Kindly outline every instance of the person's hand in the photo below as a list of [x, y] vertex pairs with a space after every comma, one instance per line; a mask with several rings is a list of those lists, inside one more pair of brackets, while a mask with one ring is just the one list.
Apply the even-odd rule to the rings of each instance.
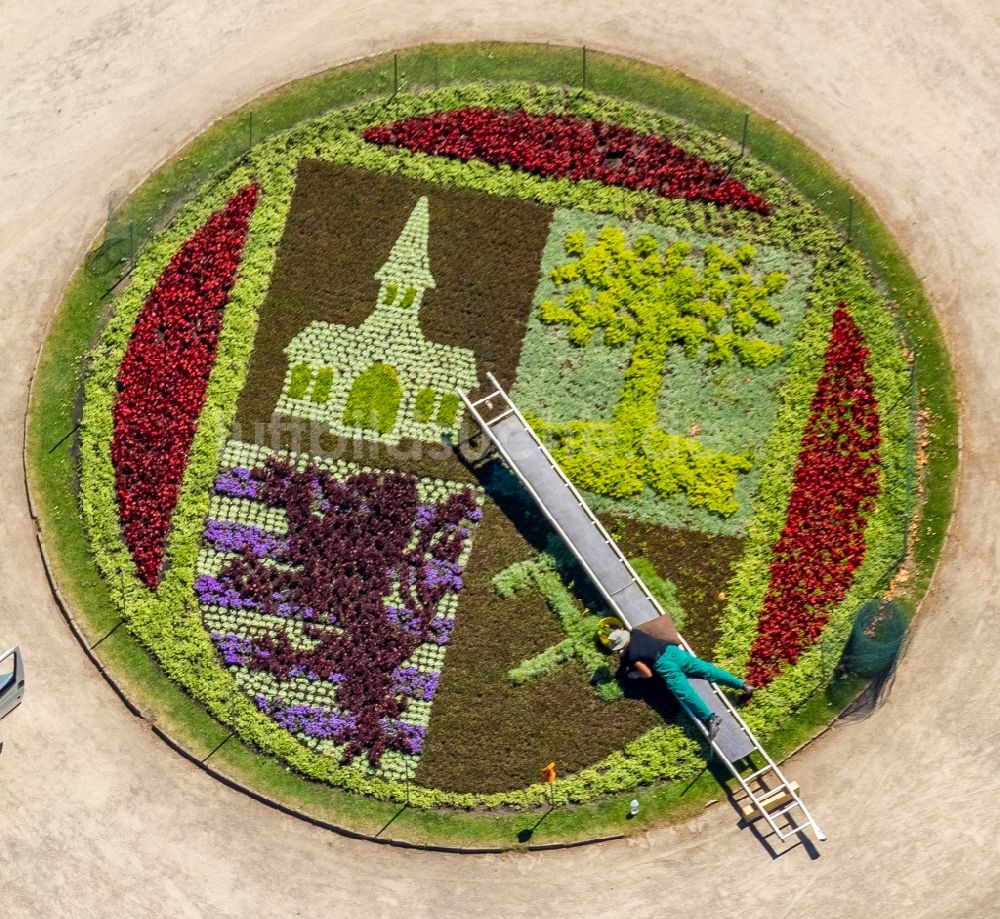
[[635, 669], [629, 672], [628, 677], [632, 679], [644, 679], [652, 677], [652, 671], [643, 661], [637, 661], [634, 666]]

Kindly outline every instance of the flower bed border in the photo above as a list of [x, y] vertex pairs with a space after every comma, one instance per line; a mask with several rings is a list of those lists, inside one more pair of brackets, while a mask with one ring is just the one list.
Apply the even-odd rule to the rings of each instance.
[[[926, 308], [926, 304], [921, 302], [919, 298], [918, 285], [916, 285], [911, 273], [907, 273], [907, 267], [900, 260], [892, 245], [891, 240], [883, 236], [881, 241], [889, 245], [891, 259], [895, 264], [896, 270], [902, 272], [904, 276], [903, 280], [907, 282], [907, 286], [914, 287], [917, 289], [917, 299], [915, 304], [912, 302], [907, 305], [906, 310], [907, 315], [915, 309]], [[943, 395], [941, 401], [944, 407], [941, 413], [941, 419], [945, 429], [945, 435], [948, 436], [949, 421], [954, 418], [949, 410], [953, 408], [948, 398], [951, 394], [949, 389], [941, 394]], [[938, 350], [935, 355], [939, 361], [943, 361], [943, 351], [940, 350], [940, 341], [932, 340], [930, 344], [931, 349], [937, 346]], [[949, 503], [950, 495], [950, 489], [944, 489], [947, 493], [942, 501], [940, 489], [937, 494], [938, 503], [946, 505]], [[945, 460], [944, 465], [947, 470], [953, 468], [953, 457], [948, 456]], [[33, 446], [37, 446], [38, 440], [36, 435]], [[557, 54], [560, 52], [547, 52], [550, 54]], [[629, 67], [622, 68], [627, 72]], [[650, 79], [648, 73], [645, 79]], [[51, 366], [47, 369], [51, 372]], [[929, 578], [929, 572], [925, 575]], [[618, 68], [623, 65], [617, 64]], [[932, 545], [932, 555], [934, 554]], [[933, 334], [933, 328], [930, 333]], [[947, 441], [950, 442], [950, 436]], [[950, 466], [948, 461], [950, 458]], [[938, 513], [940, 517], [940, 509]], [[798, 145], [799, 149], [802, 146]], [[881, 231], [878, 232], [881, 236]], [[953, 425], [951, 431], [953, 432]], [[926, 336], [926, 330], [924, 332]]]
[[[208, 491], [218, 463], [218, 432], [231, 426], [254, 342], [257, 319], [294, 189], [295, 168], [304, 157], [342, 162], [517, 198], [533, 197], [564, 206], [603, 208], [621, 218], [651, 211], [658, 222], [680, 229], [710, 229], [808, 254], [816, 260], [811, 291], [812, 313], [826, 321], [836, 300], [865, 301], [892, 326], [880, 296], [872, 287], [859, 260], [853, 297], [838, 267], [846, 257], [832, 226], [765, 165], [741, 161], [740, 176], [749, 189], [761, 189], [773, 208], [769, 217], [583, 181], [545, 178], [368, 144], [360, 129], [385, 119], [381, 106], [365, 103], [324, 114], [256, 147], [226, 176], [209, 184], [185, 206], [168, 228], [148, 245], [95, 353], [93, 370], [84, 384], [81, 501], [99, 566], [108, 582], [120, 584], [129, 627], [172, 677], [245, 740], [285, 762], [303, 775], [373, 797], [423, 807], [523, 807], [544, 804], [549, 790], [540, 782], [511, 792], [451, 792], [362, 775], [313, 752], [238, 694], [189, 606], [201, 522], [206, 516]], [[198, 225], [234, 192], [253, 181], [261, 190], [244, 248], [244, 264], [231, 296], [218, 347], [218, 354], [167, 545], [166, 574], [153, 598], [134, 577], [109, 520], [107, 404], [112, 391], [108, 385], [128, 344], [133, 321], [153, 284], [176, 250], [176, 227], [197, 219]], [[398, 101], [396, 107], [417, 114], [475, 104], [520, 107], [533, 112], [570, 111], [679, 139], [685, 148], [714, 163], [727, 156], [711, 134], [667, 116], [611, 99], [523, 83], [509, 83], [493, 87], [471, 84], [430, 91]], [[690, 779], [701, 769], [697, 736], [686, 728], [656, 727], [598, 762], [566, 777], [559, 785], [557, 801], [579, 803], [657, 781]], [[746, 716], [764, 738], [830, 676], [842, 643], [834, 629], [818, 667], [808, 653], [763, 693]], [[883, 486], [875, 515], [886, 522], [870, 529], [869, 559], [855, 578], [871, 592], [871, 548], [881, 548], [876, 537], [894, 539], [900, 521], [898, 494]], [[827, 343], [801, 334], [781, 397], [785, 402], [813, 363], [820, 362]], [[766, 490], [764, 480], [749, 531], [761, 520], [784, 519], [788, 488]], [[899, 343], [890, 336], [872, 341], [875, 362], [901, 370]], [[756, 635], [757, 603], [752, 604], [750, 617], [723, 616], [741, 642]], [[755, 582], [767, 576], [758, 553], [740, 563]], [[774, 456], [784, 444], [770, 439], [762, 468], [781, 469]], [[756, 589], [730, 589], [734, 608], [757, 596]], [[886, 440], [899, 431], [883, 423]], [[881, 406], [897, 402], [878, 393]], [[795, 451], [797, 457], [802, 427], [798, 423]]]

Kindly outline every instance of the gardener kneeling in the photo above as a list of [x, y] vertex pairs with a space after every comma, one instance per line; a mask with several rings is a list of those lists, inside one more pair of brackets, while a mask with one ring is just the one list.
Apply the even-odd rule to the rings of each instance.
[[690, 684], [689, 678], [699, 678], [742, 690], [746, 697], [753, 693], [754, 687], [726, 671], [691, 654], [674, 641], [654, 635], [638, 626], [630, 632], [624, 629], [615, 629], [608, 635], [608, 647], [615, 652], [622, 652], [622, 659], [631, 668], [628, 673], [629, 679], [650, 678], [655, 671], [664, 681], [669, 689], [687, 708], [693, 715], [704, 723], [710, 740], [715, 738], [722, 724], [721, 718], [712, 712]]

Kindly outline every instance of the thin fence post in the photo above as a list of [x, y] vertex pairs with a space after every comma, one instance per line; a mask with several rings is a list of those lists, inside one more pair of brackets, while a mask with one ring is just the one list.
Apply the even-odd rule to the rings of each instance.
[[398, 53], [394, 52], [393, 57], [393, 86], [392, 97], [394, 98], [398, 92]]
[[249, 114], [248, 139], [248, 143], [247, 152], [249, 152], [252, 147], [253, 141], [253, 113], [252, 110]]
[[587, 89], [587, 49], [585, 45], [581, 49], [582, 52], [581, 57], [581, 83], [583, 91]]
[[744, 157], [745, 152], [749, 118], [749, 112], [745, 112], [744, 117], [742, 131], [740, 157], [741, 161]]
[[134, 269], [135, 265], [135, 242], [134, 221], [130, 221], [129, 226], [129, 247], [131, 268]]
[[433, 63], [433, 83], [435, 89], [439, 88], [440, 83], [439, 74], [439, 58], [435, 50], [432, 57]]
[[853, 226], [853, 220], [854, 200], [853, 196], [849, 196], [849, 200], [847, 229], [847, 239], [849, 243], [852, 242]]

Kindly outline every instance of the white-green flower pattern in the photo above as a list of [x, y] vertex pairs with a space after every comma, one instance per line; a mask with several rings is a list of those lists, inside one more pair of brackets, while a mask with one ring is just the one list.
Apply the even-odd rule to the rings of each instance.
[[426, 290], [436, 287], [428, 257], [429, 211], [427, 196], [418, 199], [386, 262], [374, 275], [381, 285], [374, 310], [357, 328], [320, 321], [311, 322], [285, 349], [289, 364], [276, 412], [324, 424], [334, 435], [375, 439], [391, 446], [406, 438], [435, 442], [448, 435], [457, 435], [461, 420], [459, 389], [470, 391], [478, 384], [473, 351], [427, 340], [420, 329], [419, 312]]

